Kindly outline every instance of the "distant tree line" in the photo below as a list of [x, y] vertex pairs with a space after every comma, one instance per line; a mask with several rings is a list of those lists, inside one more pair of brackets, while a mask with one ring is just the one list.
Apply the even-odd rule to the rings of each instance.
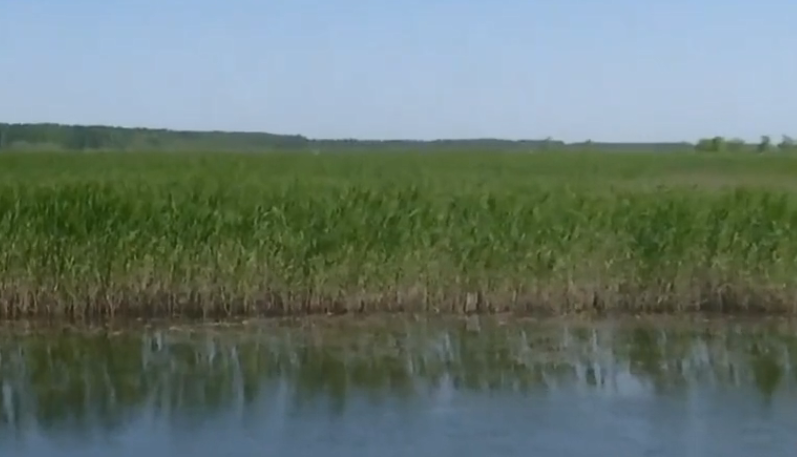
[[771, 137], [766, 135], [761, 137], [761, 140], [756, 144], [747, 143], [743, 140], [739, 139], [726, 139], [720, 136], [701, 139], [695, 146], [695, 150], [702, 152], [756, 152], [761, 153], [773, 151], [777, 151], [788, 152], [793, 151], [797, 152], [797, 143], [792, 137], [785, 135], [782, 136], [782, 140], [777, 144], [773, 144]]
[[276, 147], [300, 147], [309, 140], [299, 135], [278, 135], [263, 133], [210, 131], [206, 132], [180, 131], [156, 129], [50, 124], [42, 124], [0, 124], [0, 148], [9, 149], [101, 150], [151, 150], [168, 149], [175, 150], [226, 149], [235, 150], [260, 149]]
[[0, 151], [21, 150], [47, 150], [80, 151], [98, 150], [119, 151], [246, 151], [287, 150], [325, 152], [340, 150], [424, 150], [435, 151], [458, 150], [496, 150], [528, 152], [566, 150], [589, 150], [613, 152], [633, 151], [648, 152], [669, 152], [695, 150], [706, 152], [788, 150], [796, 148], [794, 140], [785, 136], [779, 145], [773, 145], [768, 137], [763, 137], [760, 144], [752, 145], [740, 140], [727, 140], [721, 137], [702, 139], [695, 144], [687, 142], [649, 143], [616, 143], [587, 141], [575, 143], [567, 143], [549, 138], [536, 140], [505, 140], [488, 138], [455, 140], [366, 140], [346, 139], [338, 140], [310, 139], [301, 135], [287, 135], [256, 132], [202, 131], [182, 131], [176, 130], [83, 125], [68, 125], [49, 123], [23, 124], [0, 123]]

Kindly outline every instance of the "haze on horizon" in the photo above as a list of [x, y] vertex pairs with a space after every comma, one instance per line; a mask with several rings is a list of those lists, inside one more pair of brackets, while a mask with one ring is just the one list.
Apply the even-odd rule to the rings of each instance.
[[294, 0], [290, 1], [223, 0], [70, 0], [0, 0], [3, 22], [0, 39], [0, 122], [49, 122], [201, 130], [263, 131], [323, 138], [396, 139], [477, 138], [553, 138], [566, 141], [691, 141], [716, 134], [756, 142], [761, 135], [797, 135], [794, 109], [797, 104], [797, 3], [771, 0], [748, 1], [516, 0]]

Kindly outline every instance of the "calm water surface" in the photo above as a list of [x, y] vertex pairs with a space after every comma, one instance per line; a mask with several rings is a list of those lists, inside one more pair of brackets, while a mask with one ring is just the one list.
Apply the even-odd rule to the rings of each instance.
[[492, 318], [461, 320], [424, 320], [312, 321], [219, 327], [154, 328], [116, 332], [3, 330], [0, 336], [0, 456], [272, 456], [584, 456], [797, 456], [797, 327], [784, 323], [703, 322], [686, 325], [643, 322], [549, 323], [522, 321], [506, 324]]

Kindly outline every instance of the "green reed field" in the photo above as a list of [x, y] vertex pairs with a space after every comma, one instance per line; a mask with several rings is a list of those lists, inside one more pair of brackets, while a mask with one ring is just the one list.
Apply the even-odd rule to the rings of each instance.
[[500, 153], [424, 154], [375, 152], [354, 154], [258, 154], [36, 153], [0, 154], [0, 318], [210, 317], [357, 312], [494, 312], [545, 313], [600, 312], [721, 312], [796, 313], [797, 305], [797, 157], [788, 155], [740, 155], [568, 153]]

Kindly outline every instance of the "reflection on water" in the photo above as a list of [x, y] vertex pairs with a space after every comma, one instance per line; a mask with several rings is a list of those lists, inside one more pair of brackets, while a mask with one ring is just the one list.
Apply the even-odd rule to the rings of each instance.
[[797, 335], [790, 326], [736, 324], [676, 326], [669, 325], [501, 323], [485, 319], [465, 321], [386, 321], [355, 324], [274, 325], [220, 328], [100, 332], [6, 332], [0, 339], [0, 455], [30, 456], [63, 455], [184, 455], [431, 455], [645, 455], [793, 455], [797, 448], [797, 406], [795, 402]]

